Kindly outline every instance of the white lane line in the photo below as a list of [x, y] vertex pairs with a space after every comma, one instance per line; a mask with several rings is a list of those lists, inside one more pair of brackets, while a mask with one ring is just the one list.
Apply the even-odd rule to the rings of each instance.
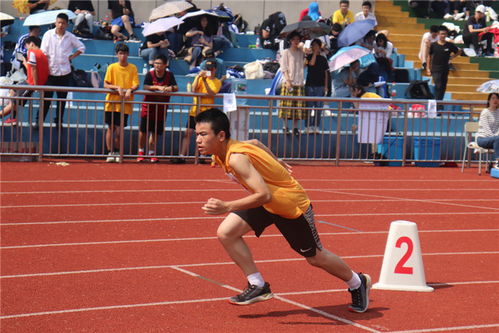
[[[343, 323], [349, 325], [371, 332], [376, 333], [380, 333], [379, 331], [375, 330], [363, 325], [354, 322], [344, 318], [329, 313], [294, 301], [288, 299], [283, 297], [278, 294], [274, 294], [274, 298], [281, 301], [295, 306], [318, 314], [329, 319], [332, 319]], [[217, 285], [224, 288], [240, 293], [242, 291], [234, 287], [219, 282], [208, 278], [198, 274], [182, 268], [174, 267], [173, 268], [190, 276], [199, 278]]]
[[[1, 226], [11, 226], [34, 225], [66, 224], [95, 223], [117, 223], [140, 222], [151, 222], [174, 221], [201, 220], [214, 219], [222, 220], [224, 217], [216, 216], [200, 216], [198, 217], [170, 217], [158, 218], [136, 219], [121, 219], [99, 220], [77, 220], [55, 221], [22, 222], [16, 222], [0, 223]], [[474, 211], [470, 212], [434, 212], [430, 213], [426, 212], [414, 212], [392, 213], [359, 213], [337, 214], [315, 214], [316, 217], [347, 217], [392, 216], [436, 216], [451, 215], [449, 216], [458, 215], [494, 215], [499, 214], [499, 212], [477, 212]]]
[[[42, 191], [3, 192], [0, 194], [5, 195], [20, 195], [43, 194], [72, 194], [95, 193], [129, 193], [144, 192], [148, 193], [153, 192], [207, 192], [230, 191], [239, 191], [244, 192], [244, 190], [240, 188], [236, 188], [232, 187], [233, 188], [193, 189], [131, 189], [127, 190], [123, 189], [86, 190], [64, 190]], [[468, 191], [499, 191], [499, 188], [468, 188], [464, 189], [448, 188], [343, 188], [335, 189], [313, 188], [305, 188], [305, 190], [309, 192], [314, 191], [361, 191], [374, 191], [378, 192], [387, 191], [433, 191], [459, 191], [463, 192]]]
[[[190, 178], [188, 179], [84, 179], [86, 180], [78, 179], [69, 179], [63, 180], [59, 179], [47, 180], [13, 180], [9, 181], [5, 180], [0, 180], [0, 183], [10, 184], [25, 183], [84, 183], [101, 182], [105, 183], [110, 182], [110, 183], [117, 182], [121, 183], [130, 182], [151, 182], [155, 183], [162, 182], [216, 182], [233, 183], [229, 180], [225, 179], [205, 179], [199, 180]], [[320, 179], [296, 178], [299, 181], [338, 182], [363, 182], [361, 183], [370, 182], [422, 182], [418, 179], [357, 179]], [[424, 180], [424, 182], [451, 182], [456, 183], [461, 182], [465, 183], [470, 182], [477, 183], [481, 182], [488, 183], [491, 181], [487, 180], [460, 179], [435, 179], [431, 180]]]
[[40, 312], [19, 314], [7, 315], [0, 316], [0, 319], [8, 319], [28, 317], [48, 315], [53, 315], [71, 313], [108, 310], [129, 308], [146, 307], [156, 306], [171, 305], [179, 304], [198, 303], [208, 302], [223, 301], [227, 300], [226, 296], [222, 298], [198, 299], [190, 300], [168, 301], [148, 303], [128, 304], [110, 306], [94, 307], [71, 309], [61, 310]]
[[363, 194], [353, 193], [345, 191], [328, 190], [324, 190], [324, 192], [350, 195], [354, 195], [370, 197], [385, 199], [397, 199], [401, 201], [418, 202], [433, 204], [437, 204], [442, 205], [459, 207], [470, 208], [487, 209], [492, 210], [499, 211], [499, 208], [489, 207], [484, 206], [468, 205], [455, 203], [445, 202], [439, 202], [434, 199], [422, 199], [404, 198], [389, 196], [381, 195]]
[[[168, 201], [166, 202], [134, 202], [98, 203], [81, 203], [59, 204], [22, 205], [1, 206], [2, 209], [31, 208], [41, 208], [64, 207], [72, 207], [115, 206], [127, 206], [162, 205], [181, 205], [200, 204], [204, 204], [205, 201], [183, 201], [176, 202]], [[488, 198], [480, 199], [442, 199], [438, 198], [426, 199], [398, 198], [392, 199], [329, 199], [331, 200], [323, 199], [315, 199], [311, 201], [314, 203], [341, 203], [345, 202], [349, 203], [358, 202], [401, 202], [399, 201], [430, 202], [434, 203], [441, 202], [457, 202], [461, 201], [472, 202], [470, 201], [486, 202], [499, 201], [499, 199], [492, 199]], [[353, 194], [357, 196], [362, 194]]]
[[[100, 245], [131, 244], [136, 243], [178, 242], [185, 241], [217, 240], [217, 236], [205, 236], [203, 237], [168, 238], [154, 239], [121, 240], [107, 241], [77, 242], [69, 243], [55, 243], [39, 244], [19, 245], [1, 246], [0, 249], [3, 250], [15, 249], [36, 248], [54, 247], [77, 246]], [[340, 232], [320, 233], [320, 236], [324, 236], [357, 235], [380, 234], [387, 234], [389, 231], [368, 231], [364, 232], [354, 231], [352, 232]], [[478, 229], [456, 230], [452, 230], [430, 230], [420, 231], [418, 232], [433, 233], [473, 232], [484, 232], [491, 233], [489, 232], [499, 231], [499, 229]], [[262, 238], [277, 237], [281, 237], [281, 234], [267, 234], [260, 237]], [[254, 238], [250, 235], [245, 236], [245, 238]]]
[[[174, 267], [200, 267], [215, 266], [236, 265], [232, 262], [211, 262], [207, 263], [186, 264], [168, 265], [140, 266], [97, 269], [87, 270], [64, 271], [56, 272], [35, 273], [4, 275], [0, 276], [0, 279], [7, 279], [24, 278], [39, 277], [56, 276], [69, 275], [88, 274], [125, 271], [149, 270], [166, 269]], [[427, 253], [423, 253], [424, 256], [446, 256], [469, 255], [494, 255], [499, 254], [499, 250], [494, 252], [469, 252]], [[306, 261], [304, 258], [287, 258], [285, 259], [274, 259], [256, 260], [256, 264], [278, 263], [283, 262]], [[382, 253], [377, 255], [367, 255], [345, 256], [340, 257], [344, 259], [362, 259], [383, 258]], [[486, 283], [499, 283], [499, 281], [486, 281]], [[473, 282], [463, 282], [463, 284], [470, 284]], [[441, 285], [447, 285], [450, 283], [445, 283]], [[459, 284], [458, 281], [452, 284]], [[437, 286], [441, 284], [436, 283]]]
[[499, 324], [485, 324], [481, 325], [474, 325], [464, 326], [444, 327], [438, 328], [424, 329], [404, 330], [396, 331], [384, 332], [387, 333], [415, 333], [436, 332], [448, 331], [467, 330], [473, 330], [489, 328], [499, 327]]

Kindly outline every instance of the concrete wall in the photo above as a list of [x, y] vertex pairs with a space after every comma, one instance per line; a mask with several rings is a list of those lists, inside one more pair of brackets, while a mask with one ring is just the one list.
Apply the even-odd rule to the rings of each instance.
[[[281, 11], [285, 13], [288, 23], [293, 23], [298, 21], [299, 13], [310, 4], [311, 0], [296, 0], [292, 1], [286, 0], [220, 0], [216, 1], [210, 0], [194, 0], [194, 2], [200, 9], [209, 9], [222, 3], [231, 8], [234, 14], [240, 13], [249, 24], [249, 30], [251, 30], [270, 14], [277, 11]], [[132, 0], [132, 7], [136, 14], [137, 22], [147, 21], [150, 11], [154, 8], [164, 3], [164, 0]], [[331, 16], [334, 11], [339, 8], [339, 0], [327, 1], [318, 1], [320, 10], [323, 16], [327, 17]], [[102, 18], [107, 14], [107, 0], [93, 0], [93, 3], [99, 17]], [[11, 5], [11, 0], [0, 0], [0, 11], [8, 13], [12, 15], [18, 16], [17, 12]], [[355, 13], [360, 11], [362, 0], [350, 0], [350, 9]], [[59, 0], [51, 7], [67, 8], [68, 0]], [[375, 0], [371, 0], [374, 6]]]

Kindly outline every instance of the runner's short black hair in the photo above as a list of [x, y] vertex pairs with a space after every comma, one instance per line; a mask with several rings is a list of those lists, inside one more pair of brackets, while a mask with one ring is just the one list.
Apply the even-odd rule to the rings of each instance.
[[437, 33], [439, 30], [439, 26], [437, 25], [431, 25], [430, 28], [430, 32], [435, 33]]
[[439, 31], [444, 31], [448, 33], [449, 31], [447, 27], [443, 25], [439, 26], [438, 31], [441, 32]]
[[130, 53], [129, 52], [129, 48], [126, 44], [122, 43], [118, 43], [120, 44], [117, 44], [115, 48], [115, 52], [116, 54], [120, 52]]
[[37, 47], [40, 47], [41, 45], [41, 39], [38, 37], [32, 36], [30, 36], [26, 38], [24, 42], [25, 44], [26, 45], [30, 43], [34, 43]]
[[203, 112], [202, 112], [196, 116], [195, 121], [197, 123], [211, 123], [211, 126], [215, 134], [217, 134], [221, 131], [224, 131], [226, 139], [230, 139], [230, 123], [228, 118], [226, 114], [217, 108], [211, 108]]

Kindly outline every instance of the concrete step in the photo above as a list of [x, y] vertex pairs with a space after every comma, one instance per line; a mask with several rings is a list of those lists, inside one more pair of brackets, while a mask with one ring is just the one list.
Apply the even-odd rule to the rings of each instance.
[[382, 10], [375, 10], [376, 17], [377, 19], [381, 17], [386, 18], [388, 18], [409, 17], [409, 13], [401, 10], [399, 7], [392, 7], [390, 8], [385, 8]]
[[[457, 57], [452, 60], [452, 63], [457, 64], [470, 64], [470, 62], [469, 58], [465, 57]], [[417, 54], [412, 54], [402, 53], [405, 54], [406, 60], [415, 61], [415, 62], [419, 61], [419, 58]], [[419, 48], [418, 51], [419, 53]], [[400, 49], [399, 52], [400, 54]]]
[[[479, 70], [478, 66], [475, 64], [465, 63], [461, 63], [454, 61], [452, 61], [458, 72], [460, 70], [477, 71]], [[414, 68], [421, 68], [422, 64], [421, 61], [417, 60], [418, 61], [414, 61]], [[456, 59], [453, 60], [457, 60], [457, 57]]]
[[449, 72], [449, 79], [453, 77], [466, 77], [479, 78], [477, 77], [484, 78], [488, 78], [490, 73], [486, 72], [477, 70], [459, 70], [457, 71], [453, 71]]
[[474, 82], [471, 84], [458, 84], [450, 83], [450, 81], [447, 85], [447, 91], [452, 92], [475, 92], [477, 87], [480, 85], [478, 83], [478, 85]]
[[410, 24], [398, 25], [395, 23], [383, 24], [379, 23], [377, 27], [378, 30], [387, 30], [391, 32], [395, 31], [402, 34], [413, 34], [416, 32], [421, 34], [422, 35], [426, 30], [419, 25], [414, 24]]
[[458, 93], [452, 93], [452, 98], [458, 100], [477, 101], [482, 101], [486, 99], [486, 94], [477, 92], [460, 92]]
[[471, 85], [475, 84], [477, 85], [481, 84], [490, 80], [490, 78], [486, 77], [453, 77], [449, 79], [449, 83], [447, 84], [456, 84]]

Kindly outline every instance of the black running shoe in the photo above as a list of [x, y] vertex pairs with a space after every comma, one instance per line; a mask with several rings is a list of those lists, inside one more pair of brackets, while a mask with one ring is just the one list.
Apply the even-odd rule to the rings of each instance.
[[233, 304], [240, 305], [248, 305], [257, 302], [268, 300], [272, 298], [273, 296], [272, 292], [271, 292], [269, 283], [267, 281], [263, 287], [258, 287], [255, 285], [250, 285], [248, 282], [248, 287], [240, 294], [229, 298], [229, 302]]
[[369, 302], [369, 290], [371, 287], [371, 280], [370, 276], [366, 274], [358, 273], [359, 277], [361, 281], [361, 286], [354, 290], [347, 289], [351, 293], [352, 299], [352, 303], [349, 307], [349, 310], [354, 312], [361, 313], [365, 312], [367, 310]]

